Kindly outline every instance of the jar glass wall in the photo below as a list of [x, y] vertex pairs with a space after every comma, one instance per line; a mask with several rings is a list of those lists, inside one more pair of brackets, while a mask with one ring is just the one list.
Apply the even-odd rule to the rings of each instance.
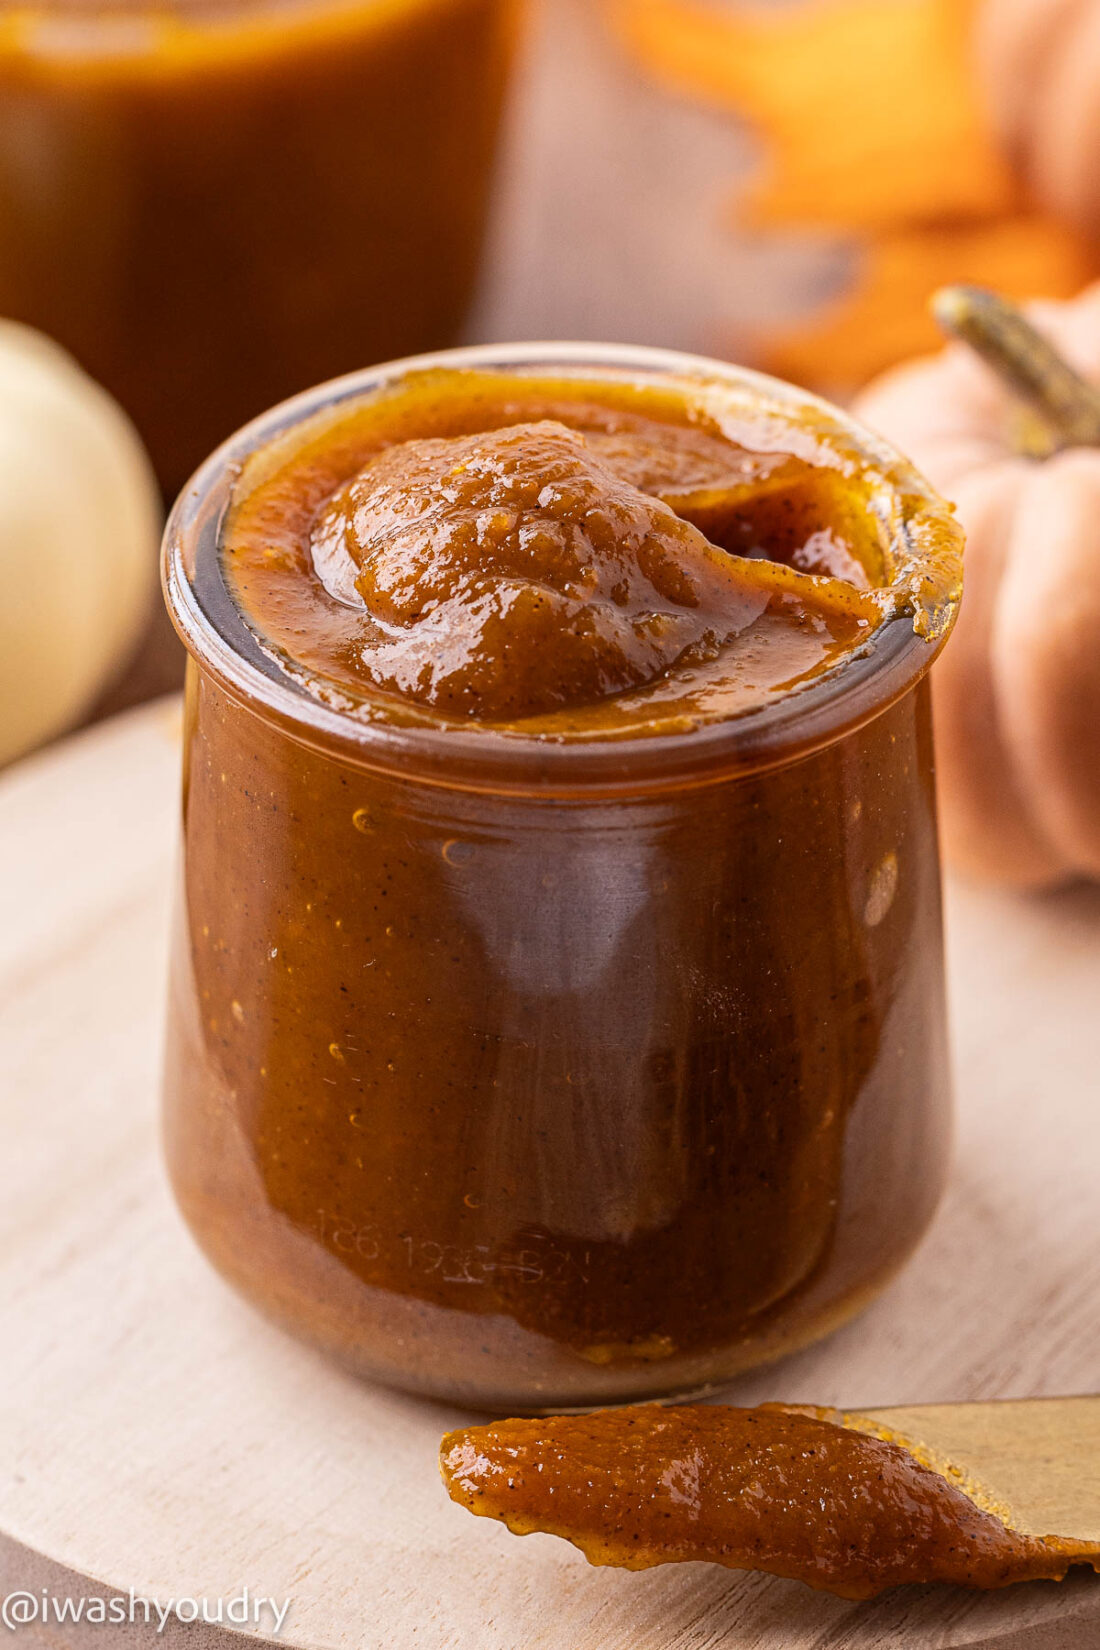
[[[949, 1104], [928, 668], [937, 648], [899, 611], [860, 655], [765, 709], [686, 736], [569, 747], [355, 721], [300, 691], [259, 647], [232, 607], [219, 561], [219, 532], [239, 461], [312, 415], [392, 381], [401, 365], [325, 387], [254, 424], [212, 459], [178, 507], [167, 535], [168, 600], [192, 656], [187, 697], [183, 885], [176, 927], [166, 1075], [167, 1156], [180, 1208], [215, 1266], [265, 1312], [367, 1376], [502, 1411], [566, 1407], [699, 1390], [825, 1333], [862, 1306], [906, 1258], [929, 1220], [944, 1182]], [[555, 376], [620, 370], [657, 383], [689, 368], [735, 399], [780, 392], [749, 373], [654, 352], [549, 347], [442, 357], [516, 372], [551, 363]], [[849, 441], [873, 441], [813, 403]]]
[[215, 444], [264, 407], [349, 365], [454, 342], [471, 296], [485, 221], [499, 119], [519, 0], [175, 0], [169, 4], [124, 0], [44, 2], [0, 11], [0, 313], [39, 327], [67, 347], [124, 404], [150, 447], [162, 484], [173, 493]]

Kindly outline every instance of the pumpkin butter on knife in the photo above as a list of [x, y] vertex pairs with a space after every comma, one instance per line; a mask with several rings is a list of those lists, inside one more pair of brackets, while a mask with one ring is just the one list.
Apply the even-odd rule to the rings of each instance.
[[[473, 1513], [503, 1521], [514, 1534], [544, 1532], [568, 1539], [594, 1564], [638, 1570], [669, 1562], [704, 1561], [791, 1578], [852, 1599], [868, 1598], [898, 1584], [944, 1582], [991, 1589], [1026, 1580], [1062, 1579], [1071, 1565], [1085, 1562], [1100, 1571], [1100, 1541], [1030, 1534], [1009, 1525], [1013, 1515], [934, 1452], [898, 1435], [883, 1420], [891, 1411], [849, 1415], [827, 1409], [770, 1404], [748, 1409], [719, 1406], [640, 1406], [538, 1420], [510, 1420], [451, 1432], [441, 1442], [441, 1473], [450, 1496]], [[1026, 1402], [1020, 1405], [942, 1406], [940, 1410], [1003, 1410], [1010, 1427], [1021, 1423], [1007, 1412], [1046, 1407]], [[1087, 1412], [1095, 1428], [1100, 1400], [1065, 1400], [1071, 1415]]]

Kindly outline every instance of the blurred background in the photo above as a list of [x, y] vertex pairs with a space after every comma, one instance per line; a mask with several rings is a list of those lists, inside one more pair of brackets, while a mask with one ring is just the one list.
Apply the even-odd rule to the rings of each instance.
[[[739, 221], [738, 201], [766, 163], [766, 142], [750, 122], [699, 91], [654, 74], [621, 25], [632, 13], [599, 0], [533, 0], [510, 108], [482, 291], [468, 330], [468, 340], [547, 338], [610, 339], [751, 359], [757, 353], [761, 335], [842, 290], [851, 253], [845, 238], [792, 226], [767, 233]], [[807, 0], [764, 0], [758, 14], [797, 12]], [[740, 7], [711, 0], [710, 10], [720, 22], [745, 14]]]

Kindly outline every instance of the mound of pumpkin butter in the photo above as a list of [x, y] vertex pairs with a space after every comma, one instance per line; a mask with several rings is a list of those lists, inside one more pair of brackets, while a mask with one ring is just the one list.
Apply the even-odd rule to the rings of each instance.
[[646, 490], [653, 455], [642, 445], [544, 419], [468, 435], [406, 440], [379, 451], [328, 501], [312, 527], [312, 566], [332, 597], [363, 609], [373, 623], [361, 638], [358, 664], [373, 685], [453, 715], [502, 722], [583, 706], [653, 683], [668, 671], [712, 660], [778, 601], [798, 602], [791, 622], [803, 623], [814, 600], [792, 569], [733, 556], [709, 542], [700, 529]]

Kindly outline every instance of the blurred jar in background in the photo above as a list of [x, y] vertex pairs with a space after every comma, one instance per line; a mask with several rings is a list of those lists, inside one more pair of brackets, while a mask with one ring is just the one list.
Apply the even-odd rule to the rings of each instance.
[[0, 314], [32, 323], [62, 342], [127, 408], [151, 449], [161, 485], [175, 492], [209, 448], [254, 414], [306, 385], [375, 361], [450, 343], [462, 326], [477, 272], [501, 108], [520, 0], [355, 0], [279, 6], [182, 0], [151, 6], [70, 2], [0, 11]]

